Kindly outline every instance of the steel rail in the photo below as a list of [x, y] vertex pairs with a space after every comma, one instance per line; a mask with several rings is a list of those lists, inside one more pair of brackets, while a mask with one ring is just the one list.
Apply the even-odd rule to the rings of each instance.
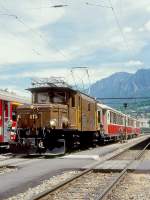
[[93, 200], [102, 200], [108, 196], [110, 192], [114, 189], [114, 186], [115, 188], [117, 184], [118, 185], [122, 178], [123, 179], [127, 173], [128, 167], [136, 160], [137, 160], [142, 157], [142, 156], [147, 148], [150, 144], [150, 142], [143, 148], [142, 152], [138, 153], [137, 154], [137, 155], [131, 162], [126, 165], [126, 166], [115, 180], [104, 190], [102, 194], [101, 194]]
[[[30, 198], [30, 200], [38, 200], [55, 191], [71, 182], [75, 180], [88, 173], [93, 171], [95, 167], [96, 167], [101, 164], [105, 162], [107, 160], [101, 160], [103, 161], [99, 161], [94, 164], [90, 167], [79, 174], [72, 177], [64, 181], [50, 189], [48, 189], [45, 191], [41, 192], [41, 193], [36, 195], [36, 196]], [[149, 139], [150, 138], [146, 138], [145, 140], [139, 142], [139, 143], [135, 144], [132, 146], [130, 146], [123, 150], [123, 151], [111, 156], [112, 157], [108, 158], [108, 160], [112, 159], [117, 156], [130, 149], [131, 147], [136, 146], [136, 145]]]

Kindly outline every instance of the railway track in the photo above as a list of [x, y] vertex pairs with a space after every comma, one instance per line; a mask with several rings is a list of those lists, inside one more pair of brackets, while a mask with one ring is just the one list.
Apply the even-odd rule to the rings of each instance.
[[[124, 158], [124, 154], [126, 154], [126, 160], [127, 158], [127, 154], [130, 155], [128, 158], [130, 161], [120, 172], [110, 173], [95, 172], [94, 168], [100, 164], [101, 163], [97, 163], [90, 168], [73, 177], [68, 180], [63, 182], [56, 186], [30, 199], [34, 200], [38, 200], [55, 199], [59, 200], [66, 199], [79, 199], [77, 200], [84, 199], [89, 199], [100, 200], [105, 199], [108, 195], [116, 186], [127, 174], [128, 168], [134, 161], [140, 159], [150, 144], [150, 143], [149, 139], [146, 143], [146, 145], [143, 141], [142, 145], [139, 145], [139, 150], [135, 150], [137, 151], [132, 150], [132, 148], [127, 150], [122, 153], [118, 153], [118, 155], [113, 156], [111, 159], [121, 158], [121, 154]], [[131, 151], [134, 151], [133, 155], [131, 157]]]
[[131, 162], [128, 164], [127, 165], [119, 174], [117, 178], [104, 190], [102, 194], [100, 194], [98, 198], [94, 199], [97, 200], [102, 200], [106, 198], [112, 190], [112, 188], [113, 190], [115, 186], [116, 187], [123, 178], [127, 175], [128, 171], [128, 167], [136, 160], [140, 159], [144, 154], [146, 149], [150, 146], [150, 141], [142, 150], [142, 151], [137, 153]]

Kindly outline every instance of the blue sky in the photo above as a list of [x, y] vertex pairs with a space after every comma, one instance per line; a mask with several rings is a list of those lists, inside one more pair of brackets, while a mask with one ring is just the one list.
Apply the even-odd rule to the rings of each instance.
[[[1, 88], [7, 88], [21, 94], [26, 95], [25, 89], [30, 85], [30, 81], [32, 77], [64, 76], [69, 83], [73, 83], [72, 77], [70, 71], [71, 67], [88, 67], [90, 75], [91, 83], [97, 80], [108, 76], [116, 72], [124, 71], [133, 73], [139, 69], [150, 67], [149, 59], [150, 45], [150, 4], [148, 0], [111, 0], [118, 21], [121, 27], [120, 31], [114, 15], [110, 6], [110, 0], [105, 0], [101, 1], [95, 0], [83, 1], [85, 0], [0, 0], [0, 69], [1, 77], [0, 82]], [[75, 70], [76, 83], [80, 81], [85, 76], [84, 82], [88, 82], [84, 70]], [[58, 8], [54, 8], [50, 6], [67, 3], [68, 7]], [[86, 2], [90, 3], [87, 6]]]

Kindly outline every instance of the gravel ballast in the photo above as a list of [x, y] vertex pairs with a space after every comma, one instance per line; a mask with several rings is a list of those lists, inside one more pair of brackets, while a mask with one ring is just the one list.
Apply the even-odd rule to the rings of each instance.
[[129, 173], [120, 183], [117, 187], [107, 198], [107, 200], [149, 200], [150, 198], [150, 174], [131, 174]]
[[49, 179], [44, 181], [39, 185], [33, 188], [29, 188], [26, 192], [22, 193], [17, 194], [19, 195], [13, 196], [7, 199], [8, 200], [29, 200], [34, 196], [44, 191], [53, 187], [61, 182], [62, 182], [70, 178], [78, 173], [80, 173], [80, 171], [67, 171], [65, 172], [64, 172], [59, 175], [54, 176]]

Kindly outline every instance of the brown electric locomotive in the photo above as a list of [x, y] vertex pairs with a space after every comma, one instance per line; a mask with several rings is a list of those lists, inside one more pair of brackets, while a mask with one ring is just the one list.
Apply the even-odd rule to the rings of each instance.
[[58, 145], [60, 139], [64, 139], [66, 148], [71, 149], [80, 145], [83, 147], [95, 144], [96, 138], [96, 133], [98, 125], [96, 120], [97, 116], [97, 104], [95, 99], [89, 96], [78, 91], [73, 89], [64, 82], [55, 82], [44, 81], [40, 82], [34, 82], [31, 88], [27, 89], [32, 93], [32, 104], [27, 106], [22, 106], [18, 107], [17, 112], [17, 140], [25, 146], [28, 141], [27, 138], [31, 138], [38, 150], [39, 149], [45, 151], [48, 149], [52, 149]]

